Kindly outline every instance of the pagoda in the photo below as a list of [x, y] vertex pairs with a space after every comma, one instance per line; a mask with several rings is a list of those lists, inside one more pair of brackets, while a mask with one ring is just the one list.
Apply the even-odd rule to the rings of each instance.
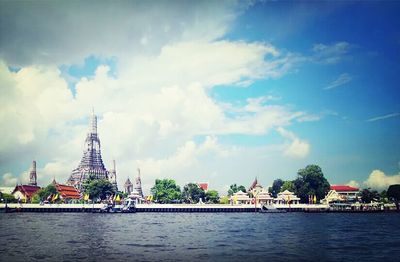
[[109, 180], [112, 184], [115, 190], [118, 191], [116, 176], [116, 164], [114, 159], [113, 162], [113, 170], [112, 168], [109, 172]]
[[32, 164], [31, 171], [30, 169], [29, 181], [29, 185], [36, 186], [37, 186], [37, 180], [36, 165], [36, 161], [33, 161]]
[[82, 183], [91, 176], [95, 179], [105, 179], [110, 180], [111, 183], [116, 186], [116, 180], [115, 161], [114, 164], [114, 169], [110, 171], [107, 170], [104, 165], [101, 154], [101, 147], [100, 142], [97, 131], [97, 118], [93, 110], [90, 120], [89, 132], [88, 133], [85, 140], [83, 156], [78, 167], [73, 170], [71, 175], [67, 182], [68, 185], [71, 185], [80, 190], [82, 189]]
[[143, 197], [143, 194], [141, 182], [141, 177], [140, 170], [138, 167], [137, 171], [138, 169], [138, 175], [135, 182], [135, 189], [138, 193], [140, 197]]
[[124, 190], [126, 194], [130, 195], [133, 190], [133, 185], [129, 178], [130, 177], [128, 177], [124, 185]]

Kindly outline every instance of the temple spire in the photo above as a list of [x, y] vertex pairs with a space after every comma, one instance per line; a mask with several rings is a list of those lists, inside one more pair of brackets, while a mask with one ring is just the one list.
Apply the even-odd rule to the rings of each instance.
[[137, 171], [138, 171], [138, 175], [135, 182], [136, 182], [135, 185], [136, 183], [135, 189], [141, 197], [143, 197], [143, 193], [142, 189], [141, 180], [140, 168], [138, 168]]
[[32, 165], [30, 172], [30, 180], [29, 185], [33, 185], [36, 186], [37, 184], [37, 180], [36, 165], [36, 161], [34, 161], [33, 160]]
[[85, 140], [84, 146], [84, 150], [82, 158], [80, 163], [78, 167], [73, 170], [71, 175], [67, 182], [70, 186], [71, 184], [80, 190], [84, 181], [90, 177], [94, 177], [96, 179], [109, 179], [109, 171], [105, 167], [101, 155], [101, 149], [100, 140], [98, 136], [97, 129], [97, 118], [93, 109], [89, 123], [89, 131]]
[[90, 133], [95, 134], [97, 134], [97, 117], [94, 112], [94, 108], [92, 108], [92, 111], [90, 123]]

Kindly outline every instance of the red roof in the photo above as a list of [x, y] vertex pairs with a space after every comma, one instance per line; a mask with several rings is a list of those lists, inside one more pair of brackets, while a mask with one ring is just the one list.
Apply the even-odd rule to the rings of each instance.
[[359, 191], [359, 189], [355, 187], [344, 185], [333, 185], [329, 188], [332, 190], [339, 191]]
[[19, 191], [27, 197], [27, 198], [31, 198], [37, 191], [41, 189], [39, 186], [27, 185], [17, 185], [13, 191], [12, 194], [13, 194], [17, 191]]
[[248, 190], [249, 191], [253, 190], [257, 185], [259, 185], [257, 177], [256, 177], [252, 184], [251, 185]]
[[57, 191], [63, 199], [80, 199], [81, 197], [80, 193], [76, 188], [72, 186], [59, 184], [55, 183], [55, 186]]
[[200, 182], [202, 183], [197, 183], [198, 186], [205, 191], [209, 190], [208, 189], [208, 184], [209, 186], [208, 182]]

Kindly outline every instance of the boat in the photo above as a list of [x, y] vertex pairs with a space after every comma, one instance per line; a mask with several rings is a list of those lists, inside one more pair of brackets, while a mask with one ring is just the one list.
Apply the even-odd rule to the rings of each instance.
[[286, 210], [281, 210], [276, 208], [275, 206], [271, 205], [262, 205], [259, 211], [261, 213], [286, 213]]
[[136, 208], [135, 203], [133, 200], [129, 199], [122, 204], [116, 205], [118, 204], [104, 204], [104, 206], [100, 208], [100, 212], [103, 213], [134, 213], [136, 212]]

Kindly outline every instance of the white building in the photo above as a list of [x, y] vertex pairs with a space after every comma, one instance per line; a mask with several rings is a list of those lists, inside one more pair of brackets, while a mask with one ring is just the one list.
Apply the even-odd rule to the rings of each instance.
[[357, 198], [360, 193], [359, 189], [358, 188], [345, 185], [331, 185], [330, 190], [322, 201], [322, 203], [327, 204], [335, 202], [345, 202], [343, 203], [350, 202], [356, 202]]
[[251, 199], [248, 194], [241, 191], [238, 191], [231, 196], [230, 201], [231, 203], [236, 204], [251, 204]]
[[278, 193], [277, 198], [274, 199], [276, 205], [277, 204], [299, 204], [300, 200], [300, 198], [292, 192], [285, 190], [284, 192]]
[[274, 200], [265, 188], [263, 188], [256, 196], [257, 204], [261, 204], [272, 205], [274, 201]]
[[135, 203], [136, 204], [141, 204], [143, 201], [143, 199], [139, 192], [135, 189], [133, 189], [128, 196], [128, 198], [132, 199]]

